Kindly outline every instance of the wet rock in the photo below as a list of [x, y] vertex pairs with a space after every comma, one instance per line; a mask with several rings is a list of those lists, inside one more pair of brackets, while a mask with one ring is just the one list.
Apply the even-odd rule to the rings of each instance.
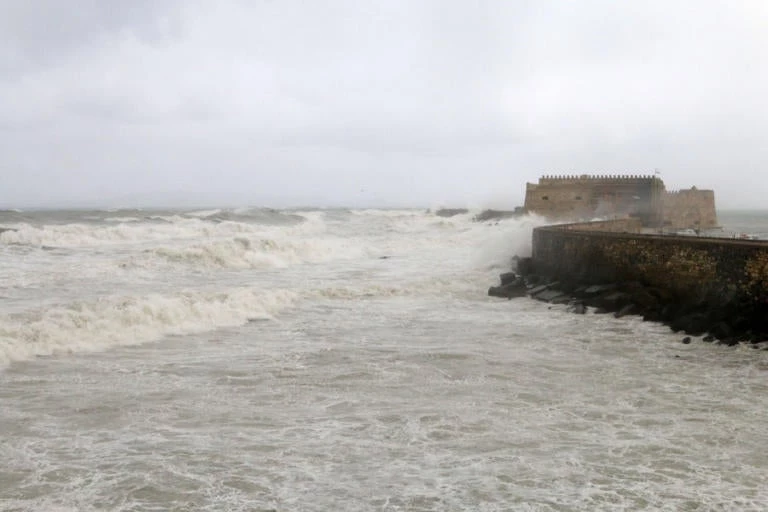
[[653, 322], [658, 322], [662, 320], [661, 316], [658, 310], [649, 310], [651, 311], [646, 311], [643, 315], [643, 319], [644, 321]]
[[595, 285], [589, 286], [585, 289], [583, 293], [587, 295], [595, 295], [610, 291], [616, 290], [616, 284], [605, 284], [603, 285]]
[[564, 293], [561, 294], [561, 295], [550, 300], [551, 304], [567, 304], [571, 302], [571, 298], [568, 294]]
[[523, 276], [530, 276], [533, 274], [534, 270], [533, 262], [531, 257], [522, 257], [517, 260], [516, 264], [516, 268], [518, 273]]
[[615, 318], [620, 318], [628, 315], [632, 315], [637, 314], [638, 310], [637, 305], [631, 303], [626, 305], [614, 314]]
[[519, 279], [516, 273], [514, 272], [508, 272], [501, 274], [500, 277], [501, 286], [505, 286], [514, 282], [518, 281]]
[[435, 215], [441, 217], [451, 217], [462, 214], [467, 214], [469, 210], [461, 208], [443, 208], [445, 209], [440, 209], [435, 212]]
[[702, 341], [710, 343], [715, 341], [716, 338], [714, 336], [710, 335], [707, 335], [702, 338]]
[[543, 284], [545, 285], [540, 285], [532, 288], [529, 290], [529, 294], [534, 297], [540, 293], [545, 291], [549, 289], [550, 285], [548, 284]]
[[658, 307], [658, 299], [654, 295], [644, 288], [640, 288], [628, 292], [629, 298], [631, 302], [644, 310], [654, 309], [654, 308]]
[[559, 299], [563, 299], [567, 302], [569, 298], [559, 290], [546, 289], [536, 294], [532, 294], [532, 298], [546, 302], [553, 302]]
[[575, 303], [568, 307], [567, 311], [577, 314], [585, 314], [587, 311], [587, 307], [582, 303]]
[[572, 280], [562, 280], [557, 287], [565, 293], [573, 295], [578, 287], [578, 281]]
[[709, 334], [716, 338], [721, 340], [733, 337], [734, 334], [732, 328], [725, 322], [719, 322], [709, 329]]
[[659, 320], [669, 322], [676, 320], [680, 316], [680, 309], [679, 305], [675, 304], [665, 304], [659, 311]]
[[709, 317], [703, 313], [691, 313], [679, 317], [673, 320], [670, 324], [671, 329], [676, 332], [683, 331], [689, 334], [697, 336], [705, 334], [707, 332], [709, 325]]
[[609, 292], [609, 293], [588, 299], [588, 304], [593, 306], [611, 311], [618, 311], [629, 303], [629, 297], [626, 293], [620, 292]]
[[483, 211], [474, 217], [475, 222], [482, 222], [490, 220], [501, 219], [509, 218], [519, 216], [520, 213], [513, 211], [497, 210], [489, 209]]
[[682, 341], [683, 344], [690, 344], [692, 340], [693, 339], [689, 336], [687, 336], [683, 338]]
[[528, 290], [522, 282], [518, 281], [503, 286], [490, 287], [488, 291], [489, 296], [509, 299], [517, 297], [523, 297], [527, 295]]
[[536, 275], [529, 275], [524, 278], [527, 284], [531, 287], [539, 285], [543, 279], [540, 276]]

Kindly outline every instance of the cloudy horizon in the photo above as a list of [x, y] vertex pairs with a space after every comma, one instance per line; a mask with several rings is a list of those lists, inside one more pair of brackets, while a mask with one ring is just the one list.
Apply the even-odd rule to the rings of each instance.
[[668, 2], [556, 1], [389, 1], [385, 2], [272, 0], [191, 0], [77, 1], [38, 0], [0, 3], [0, 23], [7, 42], [0, 52], [0, 208], [49, 207], [124, 207], [224, 205], [390, 207], [512, 207], [522, 204], [526, 184], [545, 174], [651, 174], [657, 169], [668, 188], [714, 188], [719, 209], [766, 208], [768, 147], [764, 140], [768, 127], [768, 66], [762, 52], [768, 47], [768, 2], [749, 0], [735, 4], [717, 0]]

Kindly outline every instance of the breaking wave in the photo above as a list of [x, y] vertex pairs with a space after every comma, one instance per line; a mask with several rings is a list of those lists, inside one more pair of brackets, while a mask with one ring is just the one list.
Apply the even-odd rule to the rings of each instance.
[[288, 225], [300, 223], [305, 221], [306, 217], [297, 213], [287, 212], [266, 208], [238, 208], [236, 209], [220, 209], [204, 210], [184, 213], [183, 216], [197, 218], [215, 222], [233, 221], [265, 224], [284, 225]]
[[107, 297], [95, 301], [74, 303], [11, 315], [0, 315], [0, 365], [35, 357], [66, 353], [103, 350], [115, 346], [140, 344], [161, 339], [166, 336], [210, 331], [219, 328], [238, 326], [253, 320], [272, 319], [277, 313], [293, 305], [297, 298], [295, 293], [284, 290], [260, 291], [249, 287], [218, 292], [183, 292], [167, 295], [123, 296]]
[[[13, 313], [0, 314], [0, 364], [51, 354], [106, 349], [113, 346], [137, 344], [158, 340], [168, 335], [201, 332], [243, 324], [253, 318], [268, 318], [299, 300], [351, 300], [394, 297], [452, 297], [478, 293], [500, 269], [508, 268], [510, 255], [530, 252], [530, 230], [541, 222], [535, 218], [512, 219], [488, 224], [472, 222], [470, 216], [443, 218], [423, 212], [367, 212], [356, 214], [348, 212], [301, 212], [302, 222], [292, 225], [267, 225], [230, 221], [215, 222], [176, 215], [157, 222], [129, 222], [93, 224], [19, 224], [16, 232], [3, 232], [0, 236], [8, 262], [19, 262], [4, 273], [15, 286], [7, 288], [16, 304]], [[262, 288], [228, 288], [223, 292], [185, 291], [187, 286], [237, 286], [255, 275], [230, 271], [242, 269], [287, 269], [263, 273]], [[322, 263], [348, 260], [345, 264], [301, 268], [302, 264]], [[118, 244], [125, 240], [132, 242], [107, 250], [98, 250], [100, 245]], [[36, 246], [65, 247], [54, 251], [37, 251]], [[211, 217], [219, 212], [197, 212]]]
[[291, 265], [306, 263], [317, 263], [334, 260], [350, 259], [366, 255], [366, 249], [350, 240], [338, 239], [284, 239], [236, 237], [231, 239], [213, 241], [186, 247], [161, 247], [149, 250], [144, 254], [173, 263], [199, 266], [238, 269], [269, 268], [284, 268]]
[[280, 232], [290, 235], [304, 234], [325, 231], [325, 225], [321, 216], [302, 216], [300, 221], [274, 225], [224, 220], [214, 222], [209, 220], [172, 215], [173, 216], [152, 216], [149, 221], [137, 222], [126, 218], [119, 221], [109, 220], [110, 224], [100, 224], [96, 225], [81, 223], [36, 225], [21, 223], [12, 226], [13, 229], [0, 233], [0, 243], [19, 245], [57, 247], [65, 247], [69, 248], [149, 242], [163, 240], [204, 239], [240, 235], [265, 235]]

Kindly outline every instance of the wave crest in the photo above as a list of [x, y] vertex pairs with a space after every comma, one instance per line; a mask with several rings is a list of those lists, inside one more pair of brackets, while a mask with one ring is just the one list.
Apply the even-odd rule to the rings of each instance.
[[10, 227], [14, 229], [0, 233], [0, 242], [7, 244], [18, 245], [74, 248], [170, 240], [222, 238], [227, 236], [248, 235], [267, 235], [277, 233], [295, 235], [324, 232], [326, 228], [321, 217], [302, 217], [300, 222], [287, 223], [283, 225], [269, 225], [228, 220], [212, 221], [196, 218], [189, 218], [176, 215], [168, 217], [156, 216], [142, 222], [129, 221], [124, 219], [118, 223], [109, 220], [110, 224], [90, 224], [74, 223], [57, 225], [53, 224], [38, 226], [22, 223]]
[[[214, 241], [185, 247], [166, 246], [148, 250], [145, 254], [151, 258], [156, 257], [171, 263], [196, 266], [241, 269], [272, 268], [283, 268], [293, 265], [308, 263], [319, 263], [334, 260], [352, 259], [366, 254], [365, 248], [346, 240], [334, 239], [279, 240], [267, 238], [236, 237], [231, 239]], [[152, 261], [136, 262], [140, 266], [150, 265]]]
[[157, 340], [169, 335], [188, 334], [241, 325], [256, 319], [271, 319], [279, 312], [293, 305], [297, 298], [295, 293], [284, 290], [263, 291], [247, 288], [214, 292], [186, 292], [169, 295], [123, 296], [107, 297], [95, 301], [73, 303], [20, 314], [0, 316], [0, 365], [52, 354], [102, 350], [115, 346], [140, 344]]

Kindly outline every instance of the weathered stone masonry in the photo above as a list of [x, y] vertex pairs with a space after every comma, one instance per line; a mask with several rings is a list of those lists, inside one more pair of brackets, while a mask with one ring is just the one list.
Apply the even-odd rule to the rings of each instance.
[[538, 214], [554, 220], [587, 220], [597, 217], [613, 217], [628, 216], [638, 218], [647, 228], [666, 229], [709, 229], [717, 227], [714, 192], [710, 190], [699, 190], [695, 188], [677, 191], [667, 191], [662, 180], [655, 176], [627, 175], [567, 175], [563, 176], [542, 176], [536, 184], [530, 183], [526, 184], [525, 211]]
[[[762, 339], [768, 332], [768, 242], [682, 236], [647, 235], [625, 232], [611, 232], [605, 222], [541, 227], [533, 231], [532, 271], [548, 280], [559, 280], [571, 289], [580, 284], [611, 283], [636, 283], [655, 295], [654, 303], [677, 315], [696, 312], [702, 330], [708, 330], [714, 322], [727, 322], [732, 332], [751, 333]], [[621, 219], [615, 226], [616, 231], [634, 227]], [[673, 316], [664, 319], [665, 312], [659, 320], [672, 320]]]
[[613, 281], [637, 280], [685, 293], [730, 289], [741, 292], [762, 292], [768, 299], [768, 242], [735, 240], [729, 239], [648, 235], [601, 231], [606, 227], [596, 226], [600, 231], [581, 229], [576, 225], [538, 227], [533, 233], [533, 259], [537, 272], [560, 277], [585, 277], [592, 281], [598, 280]]

